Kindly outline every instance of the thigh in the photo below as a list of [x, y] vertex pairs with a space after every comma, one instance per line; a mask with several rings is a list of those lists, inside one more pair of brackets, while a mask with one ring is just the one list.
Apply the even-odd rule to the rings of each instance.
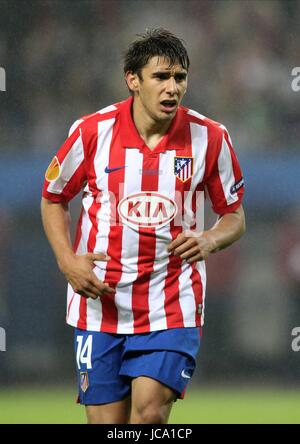
[[132, 403], [130, 421], [131, 424], [140, 423], [146, 423], [167, 424], [172, 407], [178, 395], [175, 391], [158, 381], [148, 377], [140, 376], [132, 380]]
[[[87, 406], [96, 406], [103, 405], [103, 409], [98, 410], [117, 411], [125, 407], [129, 403], [125, 400], [130, 394], [131, 387], [129, 380], [119, 375], [122, 358], [124, 339], [122, 335], [117, 335], [100, 332], [87, 331], [75, 329], [75, 346], [77, 366], [79, 400], [80, 404]], [[88, 409], [89, 412], [96, 409]]]
[[99, 405], [86, 405], [86, 412], [88, 424], [127, 424], [129, 420], [130, 414], [131, 402], [131, 398], [127, 397], [121, 401], [117, 401], [112, 403]]

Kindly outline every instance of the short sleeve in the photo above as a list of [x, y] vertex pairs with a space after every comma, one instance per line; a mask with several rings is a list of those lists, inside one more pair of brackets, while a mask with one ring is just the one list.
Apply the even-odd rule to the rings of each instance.
[[84, 149], [80, 127], [73, 124], [69, 133], [69, 136], [54, 157], [51, 162], [45, 174], [45, 178], [42, 195], [45, 198], [56, 203], [66, 203], [69, 201], [79, 193], [87, 179], [84, 158]]
[[212, 205], [214, 212], [220, 215], [235, 211], [240, 206], [242, 202], [244, 191], [244, 181], [241, 169], [236, 155], [232, 146], [230, 137], [226, 129], [221, 125], [222, 133], [222, 138], [219, 138], [220, 141], [217, 148], [211, 156], [209, 160], [210, 167], [210, 171], [206, 181], [206, 186]]

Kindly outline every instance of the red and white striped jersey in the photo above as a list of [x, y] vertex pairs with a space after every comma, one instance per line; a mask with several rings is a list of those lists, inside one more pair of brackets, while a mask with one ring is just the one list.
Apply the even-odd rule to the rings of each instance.
[[96, 300], [85, 298], [77, 294], [68, 285], [67, 324], [88, 330], [128, 334], [182, 327], [194, 327], [203, 324], [206, 280], [205, 263], [201, 261], [192, 265], [167, 252], [167, 245], [184, 230], [204, 230], [204, 193], [208, 193], [215, 212], [220, 215], [234, 211], [240, 206], [243, 193], [243, 183], [242, 174], [228, 134], [224, 126], [180, 105], [167, 133], [154, 150], [150, 150], [140, 136], [131, 117], [132, 98], [79, 119], [71, 128], [69, 136], [58, 152], [48, 168], [42, 196], [54, 202], [66, 203], [82, 190], [82, 209], [78, 224], [74, 248], [79, 255], [89, 252], [103, 252], [112, 258], [107, 262], [96, 262], [94, 271], [98, 278], [117, 290], [115, 294], [100, 297]]

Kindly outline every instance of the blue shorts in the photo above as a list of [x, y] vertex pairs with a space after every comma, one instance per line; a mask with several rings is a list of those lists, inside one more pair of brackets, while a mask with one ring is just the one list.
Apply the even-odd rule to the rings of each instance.
[[86, 405], [98, 405], [118, 401], [123, 399], [131, 394], [131, 379], [141, 376], [146, 376], [156, 380], [172, 389], [178, 397], [182, 396], [194, 372], [196, 364], [196, 356], [200, 346], [200, 328], [177, 328], [136, 335], [118, 334], [80, 330], [75, 328], [75, 343], [79, 396], [79, 403]]

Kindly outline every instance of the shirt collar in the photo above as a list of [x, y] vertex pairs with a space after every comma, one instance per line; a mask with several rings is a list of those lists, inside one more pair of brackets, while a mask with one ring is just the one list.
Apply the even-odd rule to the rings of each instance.
[[[187, 123], [184, 108], [179, 107], [173, 120], [166, 134], [157, 146], [152, 152], [162, 152], [168, 150], [179, 150], [184, 149], [186, 145]], [[121, 103], [120, 110], [120, 133], [122, 146], [125, 148], [131, 148], [148, 149], [144, 141], [139, 134], [133, 120], [131, 112], [133, 101], [133, 97], [130, 97]]]

